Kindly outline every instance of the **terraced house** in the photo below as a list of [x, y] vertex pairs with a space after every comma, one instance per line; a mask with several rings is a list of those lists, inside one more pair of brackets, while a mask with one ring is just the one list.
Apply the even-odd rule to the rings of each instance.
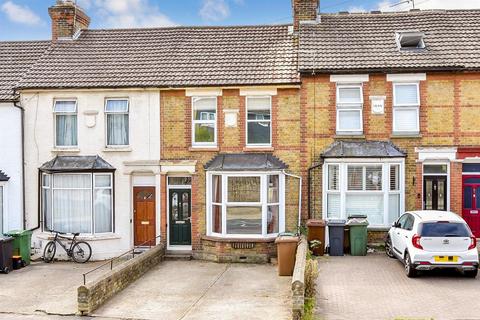
[[293, 24], [281, 25], [96, 30], [88, 29], [89, 17], [71, 1], [60, 1], [48, 10], [52, 19], [52, 42], [12, 86], [20, 93], [19, 104], [24, 108], [26, 226], [36, 230], [33, 243], [39, 252], [50, 235], [49, 229], [79, 233], [92, 244], [95, 260], [112, 257], [135, 246], [161, 242], [171, 251], [191, 254], [196, 258], [218, 261], [265, 262], [275, 255], [274, 239], [280, 232], [295, 231], [306, 218], [345, 218], [351, 214], [367, 214], [372, 241], [378, 241], [391, 224], [404, 210], [425, 209], [452, 210], [463, 215], [478, 236], [480, 220], [476, 199], [480, 196], [480, 131], [476, 125], [480, 108], [479, 10], [462, 10], [318, 14], [319, 0], [292, 0]]

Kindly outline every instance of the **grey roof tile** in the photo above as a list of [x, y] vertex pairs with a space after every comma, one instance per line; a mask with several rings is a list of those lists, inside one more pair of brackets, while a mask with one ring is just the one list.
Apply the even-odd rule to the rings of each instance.
[[18, 41], [14, 42], [0, 42], [0, 101], [11, 101], [15, 100], [14, 89], [18, 82], [22, 77], [38, 60], [46, 51], [51, 43], [50, 41]]
[[321, 155], [322, 158], [392, 158], [406, 157], [406, 153], [389, 141], [334, 141]]
[[116, 169], [102, 158], [97, 155], [95, 156], [57, 156], [51, 160], [43, 164], [39, 169], [46, 172], [54, 172], [77, 171], [112, 171]]
[[[327, 14], [321, 14], [319, 24], [301, 24], [299, 51], [299, 70], [305, 72], [314, 70], [319, 72], [334, 73], [361, 71], [377, 71], [382, 72], [416, 70], [480, 70], [480, 10], [428, 10], [424, 11], [384, 13]], [[405, 50], [400, 51], [397, 47], [396, 40], [396, 31], [423, 31], [426, 49], [409, 51]]]
[[205, 165], [205, 169], [211, 171], [266, 171], [287, 169], [288, 167], [283, 161], [269, 153], [254, 153], [250, 154], [246, 153], [240, 154], [218, 154]]
[[10, 178], [1, 170], [0, 171], [0, 181], [9, 181]]
[[210, 27], [186, 27], [135, 29], [86, 30], [75, 40], [57, 42], [45, 57], [30, 70], [19, 84], [19, 88], [64, 88], [123, 87], [170, 87], [298, 83], [297, 58], [293, 36], [289, 34], [287, 25], [273, 25], [269, 26]]

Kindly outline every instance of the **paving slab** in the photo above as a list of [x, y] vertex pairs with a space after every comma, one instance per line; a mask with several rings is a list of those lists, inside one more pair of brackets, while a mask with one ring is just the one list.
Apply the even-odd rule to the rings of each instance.
[[5, 319], [10, 312], [13, 318], [16, 313], [19, 317], [40, 312], [49, 314], [66, 315], [74, 315], [77, 311], [77, 287], [83, 284], [83, 273], [99, 265], [99, 263], [93, 263], [79, 264], [71, 262], [56, 262], [48, 264], [43, 262], [34, 262], [27, 267], [13, 271], [8, 274], [0, 274], [0, 315], [0, 319]]
[[271, 265], [231, 264], [221, 264], [199, 261], [165, 261], [109, 301], [94, 313], [94, 317], [174, 320], [187, 319], [203, 320], [224, 319], [291, 319], [290, 309], [291, 303], [290, 291], [291, 277], [278, 277], [276, 267]]
[[468, 319], [480, 319], [477, 297], [480, 297], [480, 276], [475, 279], [466, 278], [454, 271], [442, 270], [426, 273], [418, 278], [408, 278], [404, 273], [403, 265], [400, 261], [388, 258], [385, 254], [378, 253], [360, 257], [347, 256], [341, 257], [327, 257], [319, 258], [319, 271], [317, 301], [317, 308], [316, 312], [318, 319], [366, 319], [370, 320], [383, 319], [433, 319], [437, 320]]

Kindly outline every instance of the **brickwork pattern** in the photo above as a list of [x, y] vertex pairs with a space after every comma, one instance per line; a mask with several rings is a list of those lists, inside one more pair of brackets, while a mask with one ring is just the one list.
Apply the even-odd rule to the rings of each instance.
[[90, 23], [90, 19], [83, 10], [73, 4], [66, 3], [62, 4], [58, 4], [49, 8], [48, 11], [50, 16], [52, 20], [52, 40], [55, 41], [60, 38], [72, 38], [78, 30], [87, 29]]

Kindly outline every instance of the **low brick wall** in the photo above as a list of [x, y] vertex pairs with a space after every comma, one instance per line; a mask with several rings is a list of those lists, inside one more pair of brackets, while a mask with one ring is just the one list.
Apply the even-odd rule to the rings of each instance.
[[274, 242], [275, 239], [268, 240], [250, 239], [227, 239], [205, 236], [203, 236], [201, 240], [201, 249], [192, 251], [194, 259], [211, 261], [223, 263], [269, 263], [271, 258], [276, 256], [276, 246]]
[[104, 303], [110, 298], [121, 291], [163, 260], [165, 253], [165, 247], [160, 244], [153, 248], [120, 265], [100, 278], [91, 283], [78, 287], [78, 311], [80, 315], [88, 315]]
[[305, 278], [306, 260], [306, 256], [308, 248], [308, 244], [306, 239], [302, 236], [297, 247], [296, 258], [294, 270], [292, 278], [292, 316], [293, 320], [297, 320], [302, 319], [304, 313], [305, 293]]

